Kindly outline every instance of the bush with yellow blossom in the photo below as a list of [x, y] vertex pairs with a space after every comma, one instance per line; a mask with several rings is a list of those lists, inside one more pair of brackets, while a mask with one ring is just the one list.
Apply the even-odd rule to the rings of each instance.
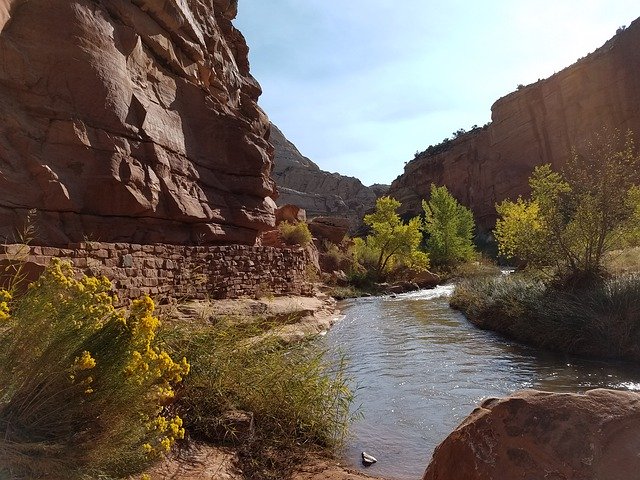
[[156, 338], [158, 319], [153, 316], [154, 304], [148, 296], [134, 301], [128, 313], [114, 307], [110, 281], [104, 278], [83, 277], [77, 280], [69, 264], [54, 261], [37, 282], [31, 285], [25, 294], [12, 298], [11, 293], [0, 289], [0, 478], [36, 478], [46, 475], [50, 478], [96, 477], [101, 475], [122, 476], [137, 472], [151, 459], [169, 450], [176, 440], [184, 436], [182, 420], [172, 412], [173, 388], [190, 369], [186, 359], [176, 362], [164, 351]]

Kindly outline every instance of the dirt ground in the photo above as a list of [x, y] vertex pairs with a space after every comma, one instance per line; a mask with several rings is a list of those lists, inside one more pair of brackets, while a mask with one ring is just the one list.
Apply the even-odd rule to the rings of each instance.
[[[235, 453], [231, 450], [194, 442], [188, 450], [183, 451], [171, 458], [167, 459], [147, 472], [153, 480], [165, 479], [170, 480], [243, 480], [242, 474], [235, 467]], [[336, 460], [313, 457], [305, 464], [300, 466], [300, 470], [292, 476], [290, 480], [361, 480], [378, 478], [368, 476], [359, 472], [343, 467]]]
[[239, 321], [250, 321], [258, 317], [273, 321], [275, 327], [270, 333], [274, 333], [289, 342], [295, 342], [327, 331], [341, 316], [334, 298], [321, 293], [313, 297], [290, 296], [254, 299], [248, 298], [202, 301], [189, 301], [175, 305], [160, 307], [159, 316], [171, 321], [190, 322], [209, 322], [213, 323], [223, 318], [233, 318]]

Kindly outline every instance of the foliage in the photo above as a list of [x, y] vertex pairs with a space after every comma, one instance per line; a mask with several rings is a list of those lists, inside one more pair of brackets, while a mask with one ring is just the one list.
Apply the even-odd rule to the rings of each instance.
[[637, 300], [640, 295], [640, 277], [636, 275], [623, 276], [607, 280], [579, 292], [563, 291], [545, 286], [542, 281], [519, 274], [510, 275], [488, 279], [477, 279], [461, 283], [456, 289], [451, 301], [452, 307], [462, 310], [471, 321], [480, 327], [493, 330], [525, 343], [550, 350], [595, 357], [608, 357], [636, 361], [640, 360], [640, 317], [637, 306]]
[[425, 215], [424, 230], [428, 234], [427, 245], [427, 251], [433, 264], [451, 266], [455, 264], [472, 260], [476, 254], [473, 244], [473, 232], [475, 225], [471, 211], [459, 203], [449, 192], [445, 186], [437, 187], [432, 183], [429, 203], [423, 200], [422, 205]]
[[286, 221], [279, 224], [278, 228], [281, 237], [285, 244], [290, 245], [295, 245], [306, 246], [312, 241], [312, 235], [306, 223], [302, 222], [292, 223]]
[[419, 218], [411, 219], [407, 224], [403, 223], [396, 211], [401, 203], [389, 196], [379, 198], [376, 202], [376, 211], [364, 217], [364, 221], [373, 231], [365, 240], [355, 238], [355, 254], [357, 259], [374, 274], [376, 278], [382, 278], [392, 270], [402, 265], [417, 270], [426, 270], [429, 265], [429, 256], [419, 250], [422, 235], [420, 230], [421, 222]]
[[[435, 145], [431, 145], [423, 151], [416, 151], [414, 155], [414, 160], [420, 157], [436, 155], [444, 152], [448, 150], [454, 143], [452, 139], [446, 137], [439, 143]], [[491, 123], [492, 122], [488, 122], [481, 127], [473, 125], [468, 132], [465, 129], [461, 128], [456, 131], [452, 134], [454, 140], [459, 137], [467, 133], [475, 132], [476, 133], [481, 130], [486, 130]]]
[[498, 243], [498, 253], [508, 258], [517, 258], [525, 262], [529, 265], [540, 265], [546, 263], [551, 257], [546, 255], [542, 246], [545, 245], [547, 232], [545, 228], [541, 217], [539, 204], [535, 200], [526, 201], [519, 197], [516, 202], [505, 200], [500, 204], [496, 205], [496, 209], [499, 216], [494, 230], [494, 234]]
[[[184, 418], [186, 427], [192, 436], [209, 441], [233, 443], [239, 446], [241, 454], [241, 468], [246, 478], [275, 479], [287, 478], [287, 471], [300, 462], [300, 457], [310, 449], [331, 449], [339, 445], [346, 433], [351, 416], [350, 409], [353, 396], [346, 383], [344, 359], [329, 361], [322, 350], [302, 343], [286, 346], [275, 336], [268, 332], [273, 325], [264, 322], [240, 323], [229, 319], [212, 326], [174, 325], [164, 331], [163, 336], [176, 355], [188, 355], [192, 366], [192, 371], [180, 393], [178, 410]], [[225, 412], [240, 410], [253, 413], [254, 435], [239, 435], [233, 425], [225, 422]]]
[[176, 439], [184, 436], [181, 419], [168, 408], [174, 397], [173, 387], [190, 370], [186, 360], [176, 363], [158, 344], [155, 338], [158, 320], [152, 316], [154, 304], [147, 296], [134, 302], [129, 313], [114, 308], [110, 281], [86, 276], [77, 281], [69, 264], [55, 261], [24, 294], [12, 299], [11, 292], [0, 291], [0, 476], [38, 478], [44, 475], [55, 478], [107, 475], [121, 476], [137, 471], [150, 459], [169, 450]]
[[639, 211], [640, 199], [637, 188], [640, 178], [640, 158], [637, 154], [630, 132], [623, 140], [618, 132], [610, 134], [606, 130], [594, 136], [594, 140], [588, 144], [584, 153], [574, 151], [563, 173], [553, 171], [549, 164], [536, 167], [530, 180], [531, 200], [505, 201], [496, 207], [500, 216], [495, 232], [502, 253], [510, 257], [518, 257], [530, 265], [553, 264], [561, 270], [566, 270], [569, 278], [601, 278], [603, 270], [603, 256], [605, 252], [614, 248], [638, 231], [635, 213]]

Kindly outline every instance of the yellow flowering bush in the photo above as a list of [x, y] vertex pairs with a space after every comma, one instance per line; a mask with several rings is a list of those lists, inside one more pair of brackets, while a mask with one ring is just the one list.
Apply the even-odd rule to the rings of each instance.
[[148, 296], [135, 301], [128, 312], [115, 308], [110, 282], [105, 278], [84, 277], [76, 279], [70, 264], [54, 261], [37, 282], [30, 285], [26, 293], [15, 298], [6, 289], [0, 291], [0, 476], [36, 478], [45, 475], [62, 478], [129, 475], [141, 469], [148, 460], [168, 451], [177, 439], [183, 438], [185, 433], [181, 419], [172, 412], [171, 402], [175, 395], [173, 387], [190, 371], [186, 359], [175, 362], [155, 338], [160, 321], [153, 315], [154, 303]]
[[6, 290], [0, 288], [0, 322], [9, 318], [9, 308], [8, 303], [11, 299], [11, 294]]

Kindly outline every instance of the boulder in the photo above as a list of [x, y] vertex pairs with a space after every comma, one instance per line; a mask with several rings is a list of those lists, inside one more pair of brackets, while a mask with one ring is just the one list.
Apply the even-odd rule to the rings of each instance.
[[567, 480], [634, 480], [639, 477], [640, 467], [640, 394], [635, 392], [595, 389], [582, 394], [554, 393], [526, 390], [502, 399], [488, 399], [472, 412], [467, 419], [436, 448], [433, 458], [424, 475], [423, 480], [505, 480], [520, 479], [531, 480], [544, 479]]
[[411, 276], [412, 281], [416, 284], [421, 288], [433, 288], [438, 285], [441, 281], [441, 277], [434, 273], [427, 271], [424, 272], [416, 273]]
[[314, 237], [327, 240], [337, 245], [341, 243], [348, 231], [350, 223], [348, 219], [341, 217], [317, 217], [312, 219], [309, 225], [309, 229]]
[[270, 121], [256, 103], [262, 90], [249, 71], [248, 48], [242, 35], [231, 23], [237, 8], [236, 0], [108, 0], [11, 0], [0, 8], [0, 174], [0, 241], [11, 241], [23, 227], [30, 210], [35, 210], [35, 234], [31, 244], [62, 245], [87, 239], [108, 242], [196, 244], [229, 243], [253, 244], [259, 232], [274, 226], [275, 185], [270, 176], [274, 148], [267, 141]]
[[390, 285], [386, 288], [386, 292], [396, 294], [419, 290], [420, 287], [415, 282], [407, 281], [397, 281]]
[[286, 204], [277, 208], [275, 212], [276, 220], [276, 224], [283, 222], [297, 223], [300, 222], [306, 222], [307, 219], [305, 210], [295, 205], [290, 204]]

